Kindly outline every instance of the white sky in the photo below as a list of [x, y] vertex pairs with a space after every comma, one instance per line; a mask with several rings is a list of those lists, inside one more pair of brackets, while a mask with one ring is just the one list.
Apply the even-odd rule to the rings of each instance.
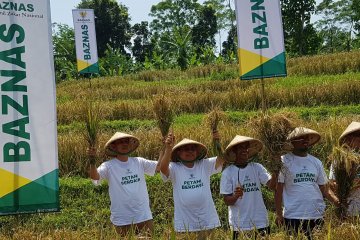
[[[118, 2], [128, 7], [131, 20], [131, 24], [139, 23], [142, 21], [146, 21], [150, 22], [151, 18], [147, 15], [150, 13], [151, 6], [156, 4], [160, 2], [160, 0], [118, 0]], [[72, 19], [72, 11], [70, 11], [76, 7], [82, 0], [50, 0], [51, 6], [52, 22], [67, 24], [72, 27], [73, 26]], [[203, 2], [202, 0], [198, 2]]]
[[[131, 20], [131, 24], [139, 23], [142, 21], [146, 21], [150, 22], [151, 18], [147, 15], [150, 13], [151, 6], [156, 4], [160, 2], [160, 0], [118, 0], [118, 2], [128, 7]], [[50, 0], [51, 6], [52, 22], [67, 24], [72, 27], [73, 26], [72, 17], [72, 9], [82, 1], [80, 0]], [[322, 0], [316, 0], [318, 5]], [[204, 0], [199, 0], [200, 3], [204, 2]], [[316, 17], [313, 17], [313, 21], [317, 19]]]

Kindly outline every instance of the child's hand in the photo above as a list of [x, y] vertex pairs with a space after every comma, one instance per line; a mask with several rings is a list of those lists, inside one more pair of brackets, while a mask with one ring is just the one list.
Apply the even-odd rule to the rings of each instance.
[[96, 152], [97, 152], [95, 147], [91, 147], [87, 149], [87, 153], [89, 161], [89, 163], [92, 164], [90, 165], [95, 164], [96, 160]]
[[96, 148], [95, 147], [91, 147], [87, 149], [87, 154], [89, 158], [93, 158], [96, 157]]
[[212, 133], [213, 139], [216, 140], [220, 141], [220, 135], [218, 131], [216, 130], [215, 129]]
[[240, 198], [241, 199], [243, 195], [243, 189], [240, 185], [236, 187], [234, 193], [233, 194], [236, 198]]
[[165, 145], [168, 147], [173, 147], [175, 141], [175, 137], [173, 133], [171, 132], [170, 131], [165, 140]]

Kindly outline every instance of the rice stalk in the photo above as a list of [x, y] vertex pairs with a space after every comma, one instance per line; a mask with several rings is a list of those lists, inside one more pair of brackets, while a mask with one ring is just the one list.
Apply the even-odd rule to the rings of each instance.
[[[88, 143], [89, 149], [97, 148], [96, 147], [98, 141], [99, 127], [99, 110], [95, 103], [93, 101], [89, 101], [86, 106], [85, 117], [85, 126], [86, 130], [84, 134], [85, 138]], [[94, 164], [96, 161], [96, 157], [92, 156], [91, 156], [89, 160], [90, 160], [90, 164]]]
[[[218, 126], [220, 122], [225, 120], [226, 118], [226, 114], [218, 107], [214, 107], [211, 112], [210, 112], [205, 116], [205, 120], [208, 125], [213, 133], [218, 131]], [[224, 157], [224, 151], [221, 144], [219, 139], [214, 139], [213, 142], [213, 154], [222, 158]]]
[[357, 186], [355, 186], [355, 180], [357, 176], [357, 167], [360, 163], [360, 158], [359, 154], [354, 151], [347, 148], [342, 147], [338, 146], [335, 146], [332, 152], [329, 157], [329, 158], [333, 165], [333, 168], [336, 181], [336, 190], [337, 196], [340, 202], [340, 204], [336, 209], [337, 216], [342, 219], [346, 216], [348, 205], [348, 200], [347, 200], [351, 193]]
[[161, 96], [156, 96], [153, 100], [153, 106], [154, 112], [156, 116], [157, 124], [161, 132], [163, 138], [167, 136], [171, 125], [173, 121], [174, 116], [173, 112], [171, 108], [171, 103], [169, 99], [164, 95], [159, 95]]
[[253, 133], [254, 137], [259, 140], [263, 143], [265, 147], [262, 159], [259, 159], [266, 168], [272, 173], [278, 173], [282, 169], [282, 165], [281, 161], [273, 161], [272, 157], [282, 155], [292, 150], [292, 145], [287, 139], [288, 135], [295, 129], [293, 121], [294, 117], [289, 113], [276, 113], [274, 114], [264, 114], [259, 117], [251, 119], [249, 123], [249, 127]]

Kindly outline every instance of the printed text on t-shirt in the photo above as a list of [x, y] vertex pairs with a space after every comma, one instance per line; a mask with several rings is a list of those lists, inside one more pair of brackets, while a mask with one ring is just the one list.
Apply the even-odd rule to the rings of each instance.
[[294, 179], [294, 183], [305, 182], [316, 182], [315, 178], [315, 174], [311, 173], [297, 173]]
[[133, 175], [122, 177], [122, 181], [121, 184], [124, 185], [135, 183], [140, 181], [140, 179], [136, 173], [135, 175]]
[[184, 182], [182, 186], [182, 189], [191, 189], [203, 187], [204, 185], [201, 180], [200, 178], [199, 180], [185, 181]]

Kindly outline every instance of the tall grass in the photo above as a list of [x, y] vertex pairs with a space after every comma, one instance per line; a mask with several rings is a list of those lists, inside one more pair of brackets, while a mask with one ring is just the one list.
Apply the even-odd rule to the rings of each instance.
[[279, 173], [283, 166], [282, 162], [278, 159], [272, 159], [275, 157], [277, 158], [282, 155], [292, 150], [292, 145], [287, 139], [288, 135], [293, 131], [298, 124], [296, 124], [294, 119], [295, 115], [288, 113], [272, 113], [274, 114], [265, 113], [255, 118], [251, 119], [249, 125], [255, 137], [263, 143], [265, 147], [263, 151], [261, 163], [272, 173]]
[[[59, 157], [60, 175], [64, 176], [69, 175], [76, 175], [87, 176], [85, 163], [87, 142], [82, 138], [81, 131], [72, 131], [70, 132], [61, 132], [58, 137], [59, 151]], [[360, 119], [359, 116], [350, 116], [329, 117], [310, 119], [296, 119], [298, 125], [305, 126], [316, 130], [321, 133], [322, 139], [320, 143], [315, 145], [312, 151], [313, 154], [321, 159], [328, 168], [329, 166], [327, 158], [331, 154], [334, 138], [334, 133], [342, 131], [352, 121]], [[140, 146], [134, 155], [141, 156], [150, 159], [158, 159], [159, 154], [162, 144], [159, 140], [159, 132], [155, 124], [151, 127], [132, 127], [133, 130], [127, 129], [129, 133], [132, 133], [140, 139]], [[214, 152], [211, 134], [208, 127], [202, 120], [202, 115], [198, 120], [192, 123], [185, 124], [174, 122], [173, 129], [177, 139], [189, 138], [205, 143], [209, 148], [209, 152]], [[219, 125], [219, 131], [221, 134], [223, 144], [229, 143], [235, 135], [244, 135], [254, 137], [253, 130], [247, 127], [249, 119], [244, 119], [244, 122], [229, 121], [225, 124]], [[117, 129], [102, 131], [99, 135], [100, 157], [99, 161], [104, 161], [106, 158], [102, 148], [107, 140], [113, 135], [114, 131], [123, 130]]]
[[301, 57], [297, 58], [289, 59], [287, 63], [288, 71], [291, 75], [310, 75], [333, 74], [342, 74], [348, 72], [356, 72], [360, 70], [360, 50], [355, 50], [357, 51], [330, 54], [311, 56]]
[[[337, 82], [326, 83], [322, 85], [305, 85], [300, 87], [286, 88], [273, 87], [269, 84], [266, 95], [269, 108], [280, 108], [298, 106], [303, 106], [310, 107], [324, 105], [329, 105], [334, 106], [360, 104], [360, 84], [359, 80], [352, 80]], [[190, 113], [204, 113], [210, 110], [211, 104], [219, 106], [224, 110], [240, 110], [253, 111], [261, 108], [261, 97], [259, 85], [253, 84], [244, 88], [237, 88], [232, 86], [230, 90], [216, 92], [212, 90], [205, 90], [196, 92], [186, 91], [182, 89], [174, 89], [166, 93], [172, 96], [172, 106], [175, 114]], [[98, 100], [98, 104], [101, 111], [101, 119], [106, 120], [153, 119], [152, 105], [149, 96], [148, 98], [133, 100]], [[80, 111], [84, 103], [74, 100], [58, 103], [58, 124], [68, 124], [74, 121], [81, 121]]]

